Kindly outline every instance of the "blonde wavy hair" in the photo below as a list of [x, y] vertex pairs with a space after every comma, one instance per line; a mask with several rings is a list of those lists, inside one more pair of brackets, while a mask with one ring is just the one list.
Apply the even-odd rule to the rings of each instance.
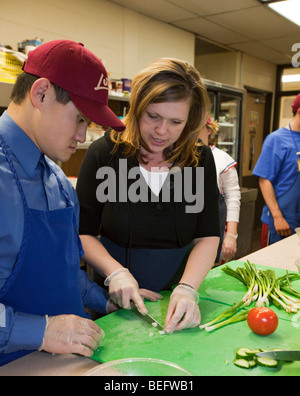
[[137, 74], [132, 82], [130, 104], [129, 111], [123, 122], [127, 128], [122, 132], [112, 131], [111, 137], [115, 145], [113, 152], [115, 152], [122, 143], [123, 154], [127, 157], [135, 157], [143, 161], [140, 154], [141, 138], [139, 127], [139, 121], [147, 106], [152, 103], [175, 102], [191, 99], [191, 105], [188, 120], [178, 140], [170, 147], [164, 150], [164, 159], [179, 167], [192, 166], [197, 166], [199, 158], [199, 146], [198, 135], [199, 131], [205, 124], [210, 107], [210, 100], [205, 86], [197, 69], [188, 62], [172, 58], [161, 58], [156, 60]]
[[206, 126], [211, 132], [211, 133], [208, 137], [208, 144], [210, 145], [214, 145], [217, 143], [218, 139], [217, 134], [220, 128], [219, 124], [217, 120], [213, 121], [211, 121], [206, 124]]

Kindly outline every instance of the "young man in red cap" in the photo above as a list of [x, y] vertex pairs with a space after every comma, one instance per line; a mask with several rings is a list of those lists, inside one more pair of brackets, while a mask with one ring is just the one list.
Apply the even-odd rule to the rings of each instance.
[[270, 134], [265, 140], [263, 145], [261, 154], [254, 169], [253, 174], [259, 177], [259, 185], [263, 195], [266, 204], [263, 209], [261, 220], [262, 220], [262, 248], [294, 233], [296, 227], [300, 227], [300, 94], [298, 94], [295, 99], [292, 105], [293, 116], [289, 124]]
[[100, 343], [104, 332], [88, 318], [85, 306], [100, 312], [106, 312], [108, 302], [101, 287], [91, 282], [80, 268], [79, 261], [83, 253], [78, 233], [79, 207], [75, 191], [61, 170], [53, 161], [67, 161], [76, 150], [77, 143], [85, 141], [87, 125], [90, 121], [121, 131], [125, 127], [108, 106], [108, 82], [107, 73], [101, 61], [80, 43], [64, 40], [56, 40], [42, 45], [29, 53], [28, 58], [23, 67], [24, 72], [18, 78], [12, 92], [11, 101], [6, 112], [0, 117], [0, 350], [0, 366], [38, 349], [54, 353], [77, 353], [89, 357]]

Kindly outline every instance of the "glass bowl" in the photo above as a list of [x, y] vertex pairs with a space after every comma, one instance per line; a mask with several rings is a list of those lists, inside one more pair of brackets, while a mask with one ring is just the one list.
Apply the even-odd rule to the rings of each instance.
[[108, 362], [103, 364], [99, 364], [99, 366], [92, 369], [86, 373], [86, 376], [193, 376], [188, 371], [174, 363], [158, 359], [148, 358], [127, 358]]

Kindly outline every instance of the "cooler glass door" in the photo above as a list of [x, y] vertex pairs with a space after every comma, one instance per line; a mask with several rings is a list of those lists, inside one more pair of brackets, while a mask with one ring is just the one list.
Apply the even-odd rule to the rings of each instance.
[[234, 159], [238, 162], [239, 134], [239, 129], [241, 100], [240, 98], [225, 94], [220, 94], [219, 109], [219, 115], [218, 119], [220, 127], [218, 134], [218, 138], [217, 147], [222, 150], [226, 152]]

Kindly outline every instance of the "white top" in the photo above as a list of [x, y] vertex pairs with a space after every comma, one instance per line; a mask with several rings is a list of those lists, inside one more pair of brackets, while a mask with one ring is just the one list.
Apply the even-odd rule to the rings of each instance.
[[140, 165], [139, 164], [140, 170], [146, 182], [152, 191], [156, 196], [159, 196], [159, 194], [164, 183], [169, 173], [166, 169], [166, 171], [160, 171], [161, 168], [156, 167], [152, 168], [152, 171], [149, 171]]
[[[218, 185], [220, 193], [224, 196], [227, 208], [227, 216], [226, 221], [232, 221], [239, 222], [240, 206], [241, 195], [236, 168], [236, 161], [225, 152], [212, 145], [211, 148], [215, 161]], [[158, 167], [153, 167], [150, 172], [140, 165], [139, 166], [142, 174], [147, 184], [155, 195], [158, 196], [169, 172]]]
[[232, 221], [239, 222], [240, 207], [241, 195], [236, 167], [237, 163], [230, 155], [214, 146], [210, 146], [214, 157], [216, 167], [217, 179], [219, 189], [220, 193], [224, 196], [227, 208], [227, 216], [226, 221]]

